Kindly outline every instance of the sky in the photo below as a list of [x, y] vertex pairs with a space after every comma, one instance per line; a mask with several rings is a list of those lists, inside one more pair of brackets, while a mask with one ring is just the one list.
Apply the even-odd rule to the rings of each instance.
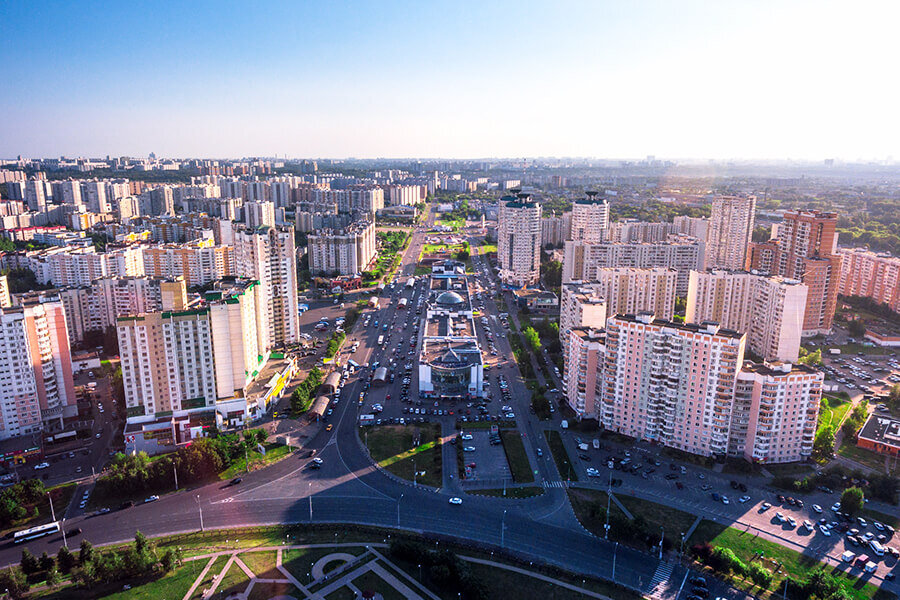
[[471, 158], [556, 156], [614, 158], [808, 159], [881, 160], [900, 156], [898, 2], [620, 0], [616, 1], [416, 1], [102, 2], [0, 1], [0, 157], [156, 155], [178, 157], [278, 156], [344, 158]]

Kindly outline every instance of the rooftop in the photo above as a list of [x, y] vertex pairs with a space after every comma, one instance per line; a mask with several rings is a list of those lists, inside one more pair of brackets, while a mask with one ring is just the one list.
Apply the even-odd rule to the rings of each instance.
[[471, 317], [467, 316], [454, 316], [446, 314], [431, 315], [426, 322], [424, 334], [424, 338], [442, 338], [446, 337], [463, 338], [475, 338], [475, 333], [474, 326]]
[[778, 361], [772, 361], [761, 363], [755, 363], [751, 361], [745, 361], [742, 368], [742, 371], [768, 376], [782, 376], [786, 374], [815, 374], [820, 372], [813, 367], [804, 364], [796, 363], [789, 363]]
[[741, 333], [721, 327], [716, 323], [712, 322], [694, 323], [678, 323], [656, 318], [652, 313], [640, 313], [638, 314], [615, 315], [613, 319], [630, 323], [638, 323], [651, 324], [683, 331], [713, 335], [717, 335], [739, 339], [746, 335]]
[[891, 446], [895, 448], [900, 448], [900, 420], [889, 416], [883, 416], [874, 414], [867, 420], [857, 436], [877, 443]]
[[482, 360], [481, 353], [476, 340], [463, 340], [451, 341], [426, 339], [423, 344], [423, 349], [421, 357], [422, 362], [430, 365], [435, 368], [443, 368], [450, 369], [481, 364]]

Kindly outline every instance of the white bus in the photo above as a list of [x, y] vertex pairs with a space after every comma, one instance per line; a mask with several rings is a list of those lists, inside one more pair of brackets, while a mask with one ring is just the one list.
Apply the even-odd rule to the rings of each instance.
[[60, 525], [58, 521], [51, 523], [31, 528], [14, 533], [13, 539], [16, 544], [60, 532]]

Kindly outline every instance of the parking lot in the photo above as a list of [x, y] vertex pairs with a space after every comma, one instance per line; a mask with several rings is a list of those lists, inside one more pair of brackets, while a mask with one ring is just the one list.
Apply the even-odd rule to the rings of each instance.
[[[472, 479], [495, 480], [506, 479], [511, 480], [511, 475], [502, 443], [491, 445], [490, 440], [490, 431], [483, 429], [475, 429], [467, 431], [463, 429], [460, 443], [463, 445], [465, 466], [470, 467], [473, 463], [476, 467], [471, 468], [471, 475], [466, 477]], [[473, 450], [466, 451], [469, 447]], [[469, 436], [473, 439], [465, 439]]]

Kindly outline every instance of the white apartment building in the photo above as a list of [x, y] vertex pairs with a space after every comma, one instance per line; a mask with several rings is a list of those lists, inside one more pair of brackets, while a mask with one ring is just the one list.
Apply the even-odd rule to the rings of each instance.
[[414, 205], [424, 200], [426, 196], [426, 191], [424, 186], [414, 185], [402, 185], [392, 184], [382, 186], [384, 193], [384, 197], [385, 205], [395, 206], [400, 205]]
[[519, 287], [537, 284], [540, 278], [540, 259], [542, 228], [541, 223], [542, 208], [540, 203], [529, 201], [529, 195], [522, 193], [518, 197], [506, 196], [500, 200], [498, 232], [498, 261], [500, 268], [500, 279], [504, 284]]
[[39, 283], [52, 285], [58, 287], [87, 285], [96, 278], [104, 277], [143, 276], [144, 272], [143, 258], [140, 249], [131, 247], [112, 250], [100, 254], [91, 246], [89, 247], [57, 247], [29, 253], [26, 262], [27, 266], [34, 274]]
[[609, 203], [603, 198], [597, 198], [598, 192], [586, 192], [587, 198], [575, 200], [573, 204], [570, 233], [570, 239], [578, 242], [591, 243], [598, 243], [606, 240], [607, 230], [609, 226]]
[[255, 230], [237, 230], [234, 234], [234, 267], [236, 275], [258, 281], [267, 316], [266, 327], [260, 328], [260, 348], [268, 350], [276, 346], [297, 343], [300, 338], [299, 316], [297, 294], [297, 261], [293, 227], [276, 228], [262, 227]]
[[209, 293], [201, 306], [190, 310], [157, 312], [118, 318], [117, 328], [129, 424], [153, 421], [162, 413], [176, 417], [189, 413], [216, 410], [221, 413], [217, 422], [230, 422], [229, 414], [237, 410], [242, 414], [237, 421], [248, 417], [244, 392], [267, 360], [268, 352], [258, 346], [257, 326], [264, 315], [258, 308], [266, 300], [259, 295], [259, 288], [254, 281], [239, 280], [218, 285]]
[[812, 453], [822, 392], [824, 374], [811, 367], [783, 362], [756, 364], [748, 362], [743, 367], [737, 379], [732, 420], [732, 441], [729, 454], [743, 457], [748, 461], [768, 464], [800, 461], [808, 459]]
[[683, 235], [694, 237], [706, 242], [708, 238], [708, 233], [709, 219], [700, 217], [677, 216], [673, 218], [673, 233]]
[[616, 243], [612, 242], [592, 243], [569, 241], [565, 243], [562, 279], [563, 283], [579, 280], [584, 281], [599, 281], [601, 269], [626, 267], [643, 269], [658, 267], [669, 268], [677, 270], [676, 296], [684, 296], [687, 292], [690, 270], [704, 270], [704, 243], [697, 239], [684, 236], [670, 236], [666, 242], [652, 243]]
[[559, 216], [552, 216], [541, 218], [542, 231], [541, 244], [543, 248], [548, 245], [557, 246], [562, 244], [570, 237], [572, 221], [572, 212], [566, 212]]
[[606, 299], [609, 314], [636, 314], [640, 312], [651, 312], [660, 319], [671, 320], [673, 316], [678, 278], [678, 273], [675, 269], [663, 267], [643, 268], [621, 267], [596, 269], [596, 280], [590, 284], [595, 287], [597, 294]]
[[717, 196], [713, 198], [708, 230], [708, 237], [706, 245], [706, 268], [722, 268], [735, 270], [746, 269], [749, 265], [750, 245], [754, 228], [756, 197]]
[[726, 328], [747, 334], [747, 346], [749, 350], [763, 359], [796, 362], [798, 358], [808, 287], [796, 280], [741, 271], [713, 270], [705, 272], [691, 271], [685, 318], [687, 323], [715, 322]]
[[243, 211], [244, 221], [249, 228], [257, 228], [263, 226], [274, 227], [276, 223], [275, 210], [275, 203], [271, 201], [250, 201], [243, 204]]
[[606, 299], [602, 294], [603, 288], [600, 284], [577, 281], [561, 285], [559, 331], [561, 343], [565, 347], [569, 330], [581, 327], [585, 328], [604, 329], [608, 315], [608, 304]]
[[322, 274], [355, 275], [367, 270], [377, 255], [376, 245], [375, 222], [366, 220], [354, 223], [347, 227], [339, 230], [325, 229], [309, 235], [307, 247], [311, 274]]
[[63, 418], [77, 415], [77, 404], [72, 376], [72, 361], [63, 305], [55, 300], [23, 307], [0, 309], [0, 440], [43, 431], [52, 432], [62, 430]]

